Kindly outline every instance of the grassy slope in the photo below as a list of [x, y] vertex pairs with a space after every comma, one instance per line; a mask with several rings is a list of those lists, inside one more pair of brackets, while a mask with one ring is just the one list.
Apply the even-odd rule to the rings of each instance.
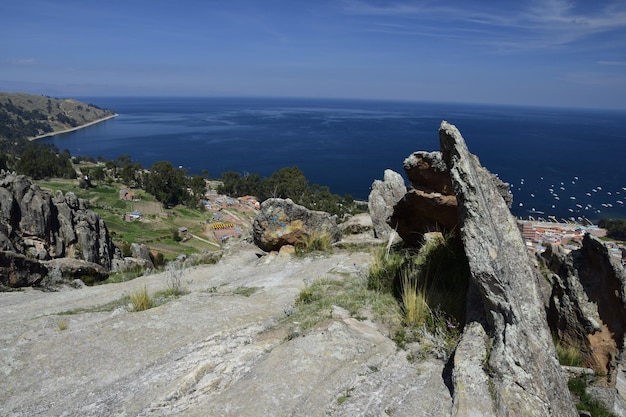
[[[94, 187], [86, 190], [79, 188], [77, 180], [52, 179], [45, 181], [37, 181], [40, 187], [53, 193], [59, 190], [64, 192], [73, 191], [78, 197], [89, 201], [90, 208], [99, 214], [104, 220], [116, 245], [121, 246], [123, 242], [146, 244], [149, 248], [163, 253], [166, 258], [174, 258], [178, 255], [183, 253], [187, 254], [218, 249], [218, 245], [210, 244], [198, 239], [191, 239], [185, 242], [175, 242], [172, 231], [184, 226], [193, 234], [210, 241], [215, 241], [204, 232], [203, 222], [211, 215], [205, 211], [190, 209], [180, 205], [168, 211], [174, 214], [168, 218], [163, 218], [157, 214], [163, 212], [160, 203], [156, 202], [153, 196], [142, 191], [135, 191], [142, 201], [123, 201], [119, 199], [119, 190], [127, 187], [121, 184], [115, 183], [110, 185], [98, 184]], [[124, 214], [134, 210], [141, 211], [145, 217], [140, 221], [128, 222], [123, 219]]]
[[[55, 120], [55, 117], [59, 112], [77, 121], [80, 126], [100, 119], [114, 115], [113, 111], [101, 109], [85, 103], [72, 99], [57, 99], [44, 96], [21, 93], [6, 93], [0, 92], [0, 103], [7, 103], [9, 99], [16, 106], [28, 111], [38, 110], [47, 116], [49, 123], [55, 132], [66, 130], [74, 126]], [[48, 105], [50, 99], [50, 112]]]

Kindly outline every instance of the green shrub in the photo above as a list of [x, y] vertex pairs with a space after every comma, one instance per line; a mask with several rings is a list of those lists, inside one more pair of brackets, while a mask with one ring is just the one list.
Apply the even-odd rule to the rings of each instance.
[[574, 346], [565, 345], [557, 339], [555, 343], [555, 347], [558, 358], [561, 365], [579, 367], [584, 365], [584, 360], [579, 349]]
[[394, 292], [394, 282], [396, 278], [400, 276], [403, 266], [411, 256], [411, 252], [403, 251], [392, 251], [388, 253], [385, 247], [380, 247], [374, 254], [369, 271], [367, 287], [372, 290], [390, 294]]
[[402, 307], [404, 314], [406, 324], [409, 325], [420, 326], [426, 322], [427, 318], [430, 314], [430, 309], [428, 305], [428, 300], [426, 299], [427, 293], [425, 288], [420, 288], [418, 284], [417, 272], [410, 268], [407, 268], [402, 271]]
[[120, 250], [121, 248], [122, 255], [125, 257], [131, 257], [132, 253], [131, 252], [131, 246], [129, 242], [125, 241], [123, 241]]
[[142, 266], [136, 266], [136, 267], [122, 271], [118, 271], [113, 273], [110, 273], [108, 278], [104, 281], [100, 282], [104, 284], [116, 283], [128, 281], [136, 278], [143, 275], [145, 271]]
[[468, 263], [462, 248], [453, 241], [452, 236], [448, 235], [441, 238], [428, 240], [419, 250], [411, 248], [397, 247], [389, 249], [381, 248], [375, 255], [369, 271], [368, 288], [381, 292], [393, 294], [401, 305], [404, 316], [404, 323], [408, 328], [402, 344], [409, 340], [419, 339], [419, 333], [428, 332], [444, 344], [444, 349], [448, 354], [457, 343], [465, 316], [466, 299], [470, 273]]
[[612, 413], [601, 402], [591, 396], [586, 389], [588, 385], [587, 378], [583, 376], [581, 377], [575, 378], [568, 381], [568, 387], [570, 391], [577, 400], [576, 406], [578, 410], [584, 410], [589, 412], [594, 417], [617, 417]]

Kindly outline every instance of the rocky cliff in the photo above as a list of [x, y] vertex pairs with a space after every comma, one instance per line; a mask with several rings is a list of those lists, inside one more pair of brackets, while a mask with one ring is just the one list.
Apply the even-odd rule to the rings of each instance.
[[548, 278], [554, 282], [548, 308], [548, 318], [551, 329], [564, 345], [573, 347], [580, 351], [586, 365], [600, 375], [606, 375], [606, 382], [610, 385], [614, 386], [619, 375], [618, 371], [624, 352], [624, 336], [626, 332], [626, 272], [610, 255], [605, 245], [595, 237], [588, 234], [584, 236], [582, 249], [567, 253], [559, 246], [550, 245], [542, 255], [545, 265], [551, 273]]
[[[82, 275], [88, 275], [100, 279], [121, 260], [120, 250], [113, 244], [105, 224], [98, 214], [88, 209], [85, 201], [77, 198], [72, 192], [64, 194], [58, 190], [53, 197], [24, 176], [2, 171], [0, 175], [0, 246], [2, 261], [0, 265], [0, 284], [13, 287], [39, 285], [49, 274], [53, 270], [68, 278], [78, 278]], [[77, 261], [54, 262], [50, 261], [61, 258]]]

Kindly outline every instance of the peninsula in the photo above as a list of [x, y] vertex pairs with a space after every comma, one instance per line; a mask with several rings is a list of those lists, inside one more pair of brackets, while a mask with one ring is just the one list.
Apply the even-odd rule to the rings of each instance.
[[0, 141], [5, 140], [12, 141], [29, 139], [33, 140], [69, 132], [108, 120], [118, 115], [112, 111], [104, 109], [92, 104], [87, 104], [74, 99], [58, 99], [45, 96], [20, 93], [0, 93]]

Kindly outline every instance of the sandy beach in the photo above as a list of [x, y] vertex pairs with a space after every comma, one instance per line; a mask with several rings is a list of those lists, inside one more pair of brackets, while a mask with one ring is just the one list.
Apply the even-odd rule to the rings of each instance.
[[118, 114], [113, 114], [113, 115], [102, 118], [82, 125], [72, 128], [54, 132], [50, 132], [45, 134], [36, 136], [28, 139], [31, 141], [48, 137], [55, 136], [61, 134], [72, 132], [98, 123], [111, 119], [118, 116]]

